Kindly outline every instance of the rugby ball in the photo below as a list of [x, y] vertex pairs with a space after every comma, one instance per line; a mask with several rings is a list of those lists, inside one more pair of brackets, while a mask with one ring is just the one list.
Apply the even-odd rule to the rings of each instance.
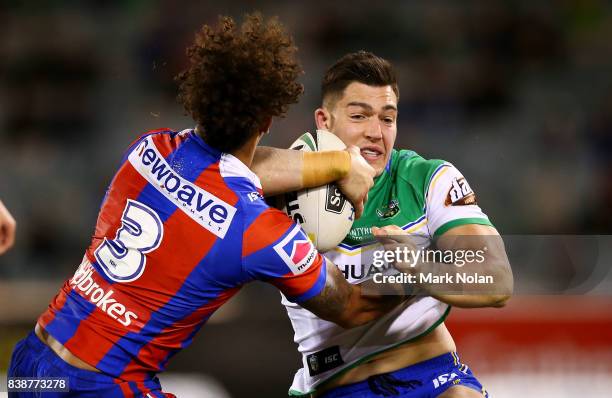
[[[351, 229], [354, 219], [354, 207], [341, 192], [335, 184], [330, 184], [319, 187], [287, 193], [278, 197], [277, 206], [302, 227], [320, 252], [325, 252], [334, 248], [344, 239]], [[346, 148], [345, 144], [333, 134], [324, 130], [318, 130], [314, 133], [305, 133], [290, 146], [291, 149], [305, 151], [341, 150]]]

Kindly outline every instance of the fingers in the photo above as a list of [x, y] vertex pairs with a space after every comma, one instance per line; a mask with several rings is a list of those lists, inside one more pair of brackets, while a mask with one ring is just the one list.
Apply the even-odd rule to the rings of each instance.
[[361, 169], [365, 170], [372, 179], [376, 176], [376, 172], [374, 168], [365, 160], [361, 154], [359, 147], [352, 145], [347, 148], [347, 150], [351, 155], [352, 160], [357, 164], [359, 164]]
[[15, 237], [16, 223], [14, 219], [8, 211], [0, 200], [0, 255], [4, 253], [13, 246]]
[[389, 226], [377, 227], [372, 227], [372, 232], [376, 235], [380, 236], [399, 235], [406, 235], [405, 231], [399, 227], [395, 225], [387, 225]]
[[0, 255], [4, 254], [5, 252], [13, 246], [14, 242], [15, 227], [10, 225], [4, 225], [0, 227]]
[[389, 233], [394, 234], [398, 234], [402, 235], [406, 234], [404, 230], [400, 227], [396, 225], [389, 225], [384, 227]]
[[371, 226], [371, 231], [374, 236], [378, 238], [378, 237], [383, 238], [387, 237], [389, 234], [387, 230], [383, 227], [377, 227], [373, 226], [372, 228]]
[[365, 206], [365, 202], [366, 203], [368, 199], [368, 195], [367, 192], [362, 200], [357, 200], [355, 206], [354, 204], [355, 214], [355, 219], [359, 219], [363, 214]]
[[372, 233], [376, 238], [385, 248], [386, 250], [388, 245], [396, 244], [397, 242], [386, 229], [385, 227], [380, 228], [378, 227], [372, 227], [371, 229]]
[[385, 251], [390, 252], [394, 252], [398, 251], [401, 252], [404, 250], [405, 246], [397, 242], [391, 238], [389, 237], [382, 237], [384, 238], [379, 238], [379, 242], [383, 245]]
[[358, 156], [362, 155], [360, 153], [359, 147], [358, 147], [354, 145], [350, 145], [347, 149], [347, 150], [351, 155], [352, 156]]
[[369, 190], [374, 184], [375, 171], [361, 155], [360, 150], [357, 146], [351, 145], [346, 150], [351, 156], [351, 171], [344, 177], [337, 181], [338, 186], [342, 192], [349, 200], [353, 204], [355, 212], [355, 219], [359, 219], [362, 215], [364, 211], [364, 207], [368, 197], [367, 194]]
[[406, 245], [411, 248], [416, 248], [415, 244], [408, 233], [399, 227], [395, 225], [388, 225], [390, 226], [378, 227], [372, 227], [371, 229], [372, 233], [381, 244], [385, 245], [391, 242], [394, 244]]
[[362, 215], [364, 210], [364, 206], [363, 202], [358, 202], [354, 205], [355, 215], [355, 219], [359, 219]]

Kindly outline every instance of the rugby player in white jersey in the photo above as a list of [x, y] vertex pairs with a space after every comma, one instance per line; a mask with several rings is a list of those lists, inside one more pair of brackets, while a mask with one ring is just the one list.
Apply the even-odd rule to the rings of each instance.
[[[461, 250], [489, 246], [485, 262], [470, 264], [471, 269], [495, 278], [495, 288], [473, 291], [467, 283], [445, 290], [425, 281], [418, 286], [420, 294], [405, 301], [384, 317], [358, 328], [348, 330], [321, 319], [302, 307], [283, 299], [295, 331], [295, 340], [302, 355], [303, 367], [296, 374], [289, 394], [297, 396], [344, 397], [352, 396], [375, 397], [482, 397], [488, 394], [466, 365], [460, 362], [454, 341], [443, 322], [452, 306], [468, 308], [503, 306], [510, 296], [513, 285], [512, 274], [503, 245], [497, 231], [477, 204], [475, 195], [460, 172], [450, 163], [440, 160], [425, 160], [413, 151], [393, 149], [397, 131], [399, 89], [392, 66], [387, 61], [372, 54], [363, 51], [346, 55], [328, 69], [322, 83], [322, 106], [315, 111], [316, 128], [331, 131], [349, 145], [358, 145], [363, 156], [376, 171], [375, 185], [370, 189], [362, 217], [357, 220], [346, 239], [334, 250], [326, 254], [341, 270], [351, 284], [372, 280], [371, 266], [374, 253], [383, 247], [376, 241], [384, 242], [386, 248], [404, 245], [413, 249], [435, 244], [439, 250]], [[262, 147], [256, 154], [253, 170], [260, 176], [267, 194], [306, 186], [297, 176], [303, 175], [298, 154]], [[397, 262], [396, 269], [412, 272]]]

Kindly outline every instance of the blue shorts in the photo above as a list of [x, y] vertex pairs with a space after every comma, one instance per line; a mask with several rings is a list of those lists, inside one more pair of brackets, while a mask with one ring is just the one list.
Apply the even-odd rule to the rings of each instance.
[[45, 380], [61, 378], [67, 378], [69, 392], [8, 392], [9, 398], [28, 398], [41, 397], [45, 398], [66, 397], [103, 397], [114, 398], [135, 397], [152, 398], [173, 397], [173, 395], [162, 393], [159, 381], [156, 377], [142, 382], [125, 381], [102, 373], [80, 369], [65, 362], [37, 337], [33, 331], [26, 338], [17, 343], [13, 352], [8, 373], [8, 378], [34, 378], [38, 380]]
[[366, 380], [356, 383], [337, 387], [323, 393], [319, 398], [338, 398], [343, 397], [378, 398], [382, 397], [411, 398], [435, 398], [453, 386], [460, 385], [474, 389], [486, 397], [490, 397], [468, 367], [460, 362], [457, 353], [448, 353], [392, 372], [371, 376]]

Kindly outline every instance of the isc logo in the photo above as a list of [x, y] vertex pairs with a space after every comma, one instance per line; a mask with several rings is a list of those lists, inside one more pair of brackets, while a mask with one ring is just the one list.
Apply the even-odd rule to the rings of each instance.
[[333, 346], [307, 356], [307, 363], [310, 375], [313, 376], [323, 373], [344, 364], [344, 362], [341, 356], [339, 346]]
[[324, 359], [324, 363], [326, 364], [330, 364], [334, 363], [339, 360], [339, 353], [335, 353], [325, 357]]
[[[458, 376], [457, 374], [453, 372], [454, 373], [448, 373], [440, 375], [435, 379], [432, 380], [433, 384], [436, 389], [450, 381], [451, 381], [457, 378]], [[456, 380], [454, 383], [458, 382], [460, 380]]]

